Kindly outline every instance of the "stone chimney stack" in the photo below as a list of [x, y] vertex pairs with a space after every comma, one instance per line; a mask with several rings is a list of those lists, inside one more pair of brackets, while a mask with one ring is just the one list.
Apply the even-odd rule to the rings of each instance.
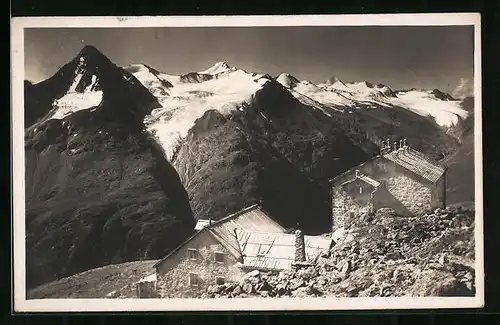
[[403, 139], [403, 145], [406, 152], [408, 148], [407, 143], [407, 139], [405, 139], [407, 138]]
[[295, 233], [295, 262], [305, 262], [306, 260], [305, 247], [305, 243], [304, 236], [301, 230], [297, 229]]
[[212, 224], [212, 219], [210, 215], [209, 218], [209, 228]]
[[397, 149], [397, 142], [394, 142], [394, 146], [393, 150], [396, 151]]
[[387, 138], [387, 151], [390, 151], [391, 147], [390, 149], [390, 140], [391, 139]]
[[359, 177], [360, 173], [360, 171], [358, 170], [355, 171], [355, 176], [358, 177]]

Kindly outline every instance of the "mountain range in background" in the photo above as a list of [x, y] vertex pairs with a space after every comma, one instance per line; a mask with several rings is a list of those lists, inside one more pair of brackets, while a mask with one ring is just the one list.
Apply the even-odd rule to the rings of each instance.
[[28, 288], [99, 266], [137, 260], [160, 258], [191, 235], [197, 218], [218, 219], [258, 202], [279, 222], [290, 229], [298, 226], [309, 234], [329, 233], [332, 223], [328, 180], [379, 153], [381, 141], [407, 139], [408, 145], [450, 165], [448, 203], [457, 203], [474, 201], [473, 152], [473, 99], [458, 100], [436, 89], [393, 90], [386, 85], [363, 82], [345, 82], [335, 77], [317, 85], [284, 72], [276, 77], [244, 71], [221, 61], [203, 71], [171, 76], [142, 63], [119, 68], [93, 46], [88, 46], [50, 78], [35, 84], [25, 80], [26, 231], [26, 263]]

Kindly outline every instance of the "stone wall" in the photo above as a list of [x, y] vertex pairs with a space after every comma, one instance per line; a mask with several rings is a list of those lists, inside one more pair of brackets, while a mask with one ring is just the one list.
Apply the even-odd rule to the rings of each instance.
[[371, 203], [367, 202], [364, 206], [356, 202], [350, 197], [343, 192], [340, 188], [334, 188], [332, 194], [333, 200], [332, 198], [333, 209], [332, 213], [333, 221], [333, 231], [347, 224], [353, 218], [357, 218], [362, 216], [369, 212], [371, 208]]
[[446, 206], [446, 171], [445, 174], [437, 181], [433, 190], [432, 201], [431, 203], [433, 208], [445, 208]]
[[[354, 201], [360, 205], [365, 206], [370, 203], [372, 197], [372, 193], [375, 189], [375, 187], [359, 179], [350, 182], [346, 184], [344, 184], [343, 189], [349, 198], [350, 198]], [[361, 187], [361, 192], [360, 190]]]
[[[332, 184], [332, 209], [334, 229], [342, 226], [349, 214], [348, 211], [353, 210], [358, 215], [368, 211], [371, 204], [374, 210], [385, 207], [391, 208], [401, 215], [419, 215], [430, 209], [438, 207], [444, 207], [445, 197], [445, 176], [437, 184], [433, 184], [420, 178], [412, 173], [379, 156], [337, 177]], [[339, 185], [355, 178], [356, 169], [368, 176], [384, 184], [380, 186], [373, 194], [373, 198], [370, 203], [363, 200], [356, 200], [356, 196], [352, 194], [350, 196], [343, 192]]]
[[[201, 292], [205, 291], [210, 285], [216, 284], [216, 277], [221, 276], [225, 278], [225, 281], [238, 281], [244, 273], [234, 265], [238, 262], [220, 243], [215, 240], [209, 232], [205, 231], [194, 238], [157, 267], [157, 282], [158, 292], [161, 298], [192, 298], [199, 297]], [[196, 272], [199, 284], [196, 286], [191, 286], [189, 282], [189, 272]], [[224, 252], [224, 263], [215, 262], [214, 252]], [[196, 260], [190, 259], [188, 248], [196, 248]]]
[[387, 189], [390, 194], [406, 208], [406, 213], [403, 214], [409, 216], [412, 215], [417, 215], [422, 214], [431, 207], [432, 192], [432, 188], [403, 174], [399, 174], [391, 177], [387, 180]]

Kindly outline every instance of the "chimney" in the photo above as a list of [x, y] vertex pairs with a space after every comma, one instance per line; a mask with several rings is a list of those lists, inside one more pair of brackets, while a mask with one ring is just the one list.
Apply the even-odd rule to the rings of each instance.
[[407, 143], [407, 139], [405, 139], [407, 138], [403, 139], [403, 144], [405, 151], [408, 149]]
[[397, 149], [397, 142], [394, 142], [394, 151], [398, 150]]
[[212, 218], [213, 217], [209, 216], [209, 228], [212, 224]]
[[297, 229], [295, 233], [295, 262], [305, 262], [306, 260], [305, 247], [305, 243], [304, 236], [301, 230]]
[[358, 170], [355, 171], [355, 176], [358, 177], [359, 177], [360, 173], [360, 171]]
[[391, 139], [387, 138], [387, 147], [386, 147], [389, 152], [390, 150], [390, 140]]
[[399, 140], [399, 149], [403, 149], [403, 140]]

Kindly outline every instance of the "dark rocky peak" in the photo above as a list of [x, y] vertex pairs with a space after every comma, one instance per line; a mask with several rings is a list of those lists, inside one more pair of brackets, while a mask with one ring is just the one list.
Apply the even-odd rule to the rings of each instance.
[[214, 78], [214, 76], [210, 74], [202, 74], [195, 72], [191, 72], [180, 76], [180, 82], [185, 83], [198, 83], [210, 80]]
[[122, 113], [131, 113], [137, 118], [141, 119], [153, 109], [160, 106], [156, 98], [130, 73], [112, 63], [108, 58], [93, 46], [85, 46], [74, 59], [67, 63], [51, 77], [41, 82], [31, 86], [25, 85], [26, 98], [30, 98], [25, 105], [26, 126], [31, 125], [51, 111], [54, 100], [61, 98], [69, 91], [81, 92], [96, 91], [103, 91], [101, 106], [107, 110], [112, 111], [117, 118], [128, 114]]
[[87, 45], [82, 48], [77, 57], [78, 58], [82, 57], [90, 59], [96, 59], [105, 60], [109, 61], [109, 59], [101, 52], [95, 47], [91, 45]]
[[298, 110], [302, 111], [302, 105], [284, 86], [269, 75], [266, 75], [261, 78], [269, 80], [255, 93], [251, 102], [251, 105], [266, 116], [271, 118], [276, 117], [291, 117], [291, 113]]
[[397, 97], [394, 91], [389, 87], [388, 86], [381, 83], [380, 83], [375, 86], [383, 93], [383, 94], [389, 97]]
[[272, 81], [274, 81], [274, 78], [270, 75], [266, 73], [267, 74], [262, 75], [259, 79], [266, 79]]
[[431, 94], [435, 96], [437, 98], [441, 100], [455, 100], [452, 96], [439, 90], [440, 89], [433, 89], [431, 92]]

